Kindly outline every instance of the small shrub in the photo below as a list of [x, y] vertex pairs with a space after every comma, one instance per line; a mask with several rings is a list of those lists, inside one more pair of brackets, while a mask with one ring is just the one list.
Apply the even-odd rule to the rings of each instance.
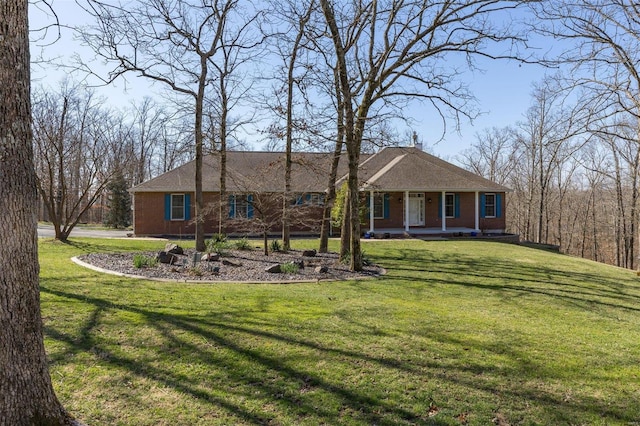
[[286, 262], [281, 265], [281, 271], [282, 273], [291, 274], [295, 274], [299, 272], [299, 267], [296, 263], [290, 262]]
[[222, 256], [226, 255], [230, 247], [230, 243], [227, 241], [226, 237], [222, 234], [214, 234], [211, 239], [206, 242], [206, 247], [207, 245], [206, 251], [209, 253], [217, 253]]
[[251, 250], [251, 247], [249, 242], [247, 238], [245, 237], [243, 237], [235, 242], [235, 245], [236, 249], [241, 250]]
[[281, 245], [279, 241], [280, 240], [272, 240], [270, 244], [270, 248], [272, 252], [280, 252], [282, 249]]
[[135, 268], [154, 267], [157, 263], [157, 259], [153, 257], [148, 256], [141, 254], [136, 254], [133, 259], [133, 263]]

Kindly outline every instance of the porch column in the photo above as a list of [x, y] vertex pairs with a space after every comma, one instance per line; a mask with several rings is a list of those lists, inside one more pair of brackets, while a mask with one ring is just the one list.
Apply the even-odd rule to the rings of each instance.
[[446, 192], [442, 190], [441, 198], [442, 202], [441, 203], [441, 207], [442, 227], [442, 231], [446, 231]]
[[370, 221], [369, 231], [372, 235], [374, 232], [374, 191], [372, 190], [370, 191], [369, 202], [369, 223]]
[[405, 191], [404, 195], [405, 209], [405, 231], [409, 233], [409, 191]]
[[479, 232], [479, 193], [477, 190], [475, 193], [475, 230]]

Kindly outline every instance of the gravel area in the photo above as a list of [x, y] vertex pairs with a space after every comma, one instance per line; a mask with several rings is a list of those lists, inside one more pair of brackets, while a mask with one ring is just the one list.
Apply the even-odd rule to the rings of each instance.
[[[334, 280], [368, 278], [379, 276], [384, 273], [384, 269], [376, 265], [367, 265], [362, 272], [350, 272], [347, 265], [339, 264], [337, 253], [318, 253], [312, 257], [302, 257], [302, 251], [276, 252], [265, 256], [262, 250], [231, 250], [218, 260], [199, 262], [195, 267], [192, 261], [195, 250], [184, 250], [185, 255], [178, 256], [178, 262], [172, 265], [160, 263], [150, 267], [135, 268], [134, 263], [134, 255], [141, 255], [154, 259], [158, 252], [102, 253], [93, 253], [77, 257], [79, 260], [93, 266], [117, 273], [145, 277], [144, 278], [184, 281], [221, 281], [252, 282], [277, 282], [319, 280]], [[264, 271], [267, 267], [277, 264], [303, 261], [304, 267], [294, 274], [272, 273]], [[323, 266], [327, 268], [327, 272], [318, 272], [317, 268]]]

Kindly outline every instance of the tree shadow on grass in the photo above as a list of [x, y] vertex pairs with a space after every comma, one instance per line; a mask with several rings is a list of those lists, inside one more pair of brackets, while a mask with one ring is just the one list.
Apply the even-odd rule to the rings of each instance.
[[[543, 266], [510, 262], [493, 258], [487, 259], [477, 255], [469, 256], [461, 254], [434, 254], [404, 249], [398, 257], [388, 253], [376, 258], [387, 266], [387, 280], [421, 281], [434, 285], [453, 285], [490, 290], [510, 294], [528, 294], [545, 296], [583, 308], [591, 308], [598, 306], [634, 312], [640, 312], [640, 287], [631, 279], [627, 282], [591, 273], [566, 270]], [[413, 252], [412, 260], [404, 260], [409, 258], [407, 251]]]
[[[427, 377], [432, 381], [482, 392], [497, 401], [515, 399], [541, 405], [550, 420], [566, 422], [586, 413], [597, 414], [611, 421], [631, 421], [628, 415], [614, 407], [603, 408], [599, 402], [592, 399], [563, 400], [561, 396], [547, 392], [516, 378], [542, 374], [541, 380], [554, 380], [542, 365], [532, 364], [516, 347], [460, 341], [444, 330], [421, 330], [419, 337], [479, 353], [497, 353], [510, 359], [513, 365], [509, 367], [483, 365], [480, 359], [467, 358], [464, 362], [457, 362], [453, 353], [445, 361], [432, 357], [421, 359], [398, 352], [373, 353], [366, 350], [350, 349], [338, 343], [318, 343], [325, 341], [293, 334], [277, 321], [244, 312], [238, 312], [227, 316], [211, 315], [172, 314], [121, 301], [117, 301], [54, 289], [44, 285], [41, 290], [58, 298], [86, 304], [92, 307], [85, 321], [75, 333], [63, 332], [49, 324], [45, 328], [46, 336], [66, 344], [66, 351], [57, 354], [52, 360], [54, 364], [62, 364], [79, 352], [96, 353], [101, 362], [177, 391], [203, 403], [212, 405], [243, 422], [258, 424], [283, 421], [337, 424], [353, 421], [369, 424], [389, 425], [402, 423], [432, 425], [456, 424], [452, 418], [430, 417], [424, 409], [411, 408], [380, 396], [380, 385], [372, 384], [370, 388], [344, 383], [316, 369], [314, 364], [304, 365], [290, 362], [288, 357], [301, 351], [312, 354], [312, 358], [336, 363], [335, 368], [355, 368], [363, 362], [390, 372], [389, 376]], [[153, 328], [162, 337], [160, 346], [145, 349], [147, 356], [141, 357], [126, 353], [102, 337], [103, 317], [114, 312], [133, 314], [141, 318], [144, 326]], [[172, 366], [172, 360], [176, 363], [189, 362], [224, 376], [220, 382], [214, 374], [209, 378], [186, 376]], [[326, 395], [342, 407], [338, 411], [329, 404], [323, 404], [323, 397], [313, 398], [319, 394]], [[270, 409], [255, 409], [243, 401], [251, 401], [271, 405]], [[408, 330], [395, 338], [409, 341], [414, 331]], [[274, 346], [286, 348], [282, 354], [265, 349]], [[420, 395], [420, 389], [406, 396], [414, 399]], [[350, 420], [341, 418], [344, 413], [355, 417]], [[356, 327], [364, 331], [367, 325], [360, 323]], [[514, 385], [504, 385], [515, 379]], [[164, 363], [157, 362], [162, 355]], [[370, 340], [377, 338], [373, 332]]]
[[[340, 414], [295, 391], [296, 387], [312, 388], [326, 394], [337, 400], [343, 409], [369, 424], [389, 425], [402, 423], [438, 425], [443, 423], [436, 419], [428, 418], [424, 412], [418, 413], [391, 404], [382, 399], [367, 394], [366, 389], [353, 389], [324, 377], [311, 368], [294, 368], [278, 356], [263, 353], [259, 348], [243, 345], [242, 340], [232, 337], [237, 335], [253, 339], [257, 338], [321, 352], [344, 358], [366, 358], [366, 355], [337, 349], [330, 349], [316, 343], [307, 342], [254, 328], [181, 315], [166, 314], [122, 303], [114, 303], [108, 300], [42, 287], [42, 291], [62, 298], [80, 301], [95, 306], [76, 337], [48, 325], [44, 327], [46, 336], [66, 344], [67, 350], [52, 357], [53, 364], [59, 364], [81, 352], [97, 353], [102, 362], [127, 371], [142, 378], [149, 379], [208, 404], [212, 404], [245, 422], [256, 424], [264, 424], [272, 421], [275, 415], [266, 411], [260, 412], [230, 401], [236, 398], [219, 397], [220, 392], [211, 392], [203, 387], [202, 378], [188, 378], [173, 372], [171, 365], [161, 368], [118, 352], [103, 342], [96, 333], [101, 318], [106, 312], [115, 310], [134, 313], [143, 317], [145, 325], [155, 328], [163, 337], [166, 347], [179, 348], [180, 355], [189, 357], [207, 368], [224, 371], [232, 385], [224, 384], [230, 393], [243, 399], [269, 399], [301, 419], [311, 416], [329, 424], [340, 423]], [[214, 350], [208, 351], [186, 339], [178, 337], [184, 333], [195, 335], [214, 346]], [[368, 360], [394, 368], [401, 368], [385, 359]], [[221, 349], [234, 355], [223, 357], [217, 353]], [[218, 383], [210, 383], [213, 388]]]

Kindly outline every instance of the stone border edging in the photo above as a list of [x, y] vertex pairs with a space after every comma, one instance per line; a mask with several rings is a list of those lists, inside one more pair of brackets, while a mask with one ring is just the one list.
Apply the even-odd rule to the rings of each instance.
[[322, 281], [328, 282], [335, 281], [361, 280], [366, 279], [374, 279], [386, 275], [387, 272], [385, 268], [381, 268], [381, 274], [377, 277], [367, 277], [367, 276], [351, 278], [321, 278], [305, 280], [291, 280], [269, 281], [260, 281], [256, 280], [252, 281], [215, 280], [200, 280], [176, 279], [149, 277], [119, 272], [102, 268], [88, 263], [81, 260], [74, 255], [71, 260], [78, 265], [98, 272], [122, 277], [160, 282], [181, 283], [186, 283], [195, 284], [199, 283], [208, 284], [230, 284], [234, 283], [239, 284], [279, 284], [312, 283], [318, 283]]

